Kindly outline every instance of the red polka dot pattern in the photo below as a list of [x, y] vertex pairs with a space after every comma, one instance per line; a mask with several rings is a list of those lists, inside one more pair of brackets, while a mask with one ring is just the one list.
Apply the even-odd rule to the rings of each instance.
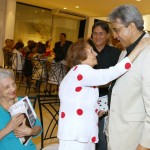
[[80, 92], [82, 89], [82, 87], [76, 87], [75, 91], [78, 92]]
[[76, 67], [72, 70], [75, 71], [78, 67], [79, 66], [74, 66]]
[[77, 114], [81, 116], [83, 114], [83, 110], [82, 109], [78, 109], [77, 112]]
[[126, 63], [125, 65], [125, 69], [129, 69], [131, 66], [131, 64], [130, 63]]
[[83, 79], [83, 77], [80, 73], [77, 77], [77, 78], [79, 81]]
[[98, 109], [95, 110], [96, 114], [98, 114]]
[[64, 118], [65, 117], [65, 113], [63, 112], [61, 112], [61, 118]]
[[92, 137], [91, 141], [94, 143], [96, 142], [96, 137], [94, 137], [96, 136]]

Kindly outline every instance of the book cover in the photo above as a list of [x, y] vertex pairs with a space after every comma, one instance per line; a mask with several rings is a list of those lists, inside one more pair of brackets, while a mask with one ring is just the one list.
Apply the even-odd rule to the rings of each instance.
[[[13, 116], [19, 113], [23, 113], [26, 119], [26, 125], [31, 128], [33, 127], [36, 121], [37, 116], [30, 101], [28, 97], [27, 96], [23, 98], [15, 103], [15, 104], [10, 107], [8, 111], [9, 111], [11, 116]], [[26, 136], [22, 138], [19, 138], [21, 143], [25, 145], [26, 145], [31, 137], [32, 136]]]

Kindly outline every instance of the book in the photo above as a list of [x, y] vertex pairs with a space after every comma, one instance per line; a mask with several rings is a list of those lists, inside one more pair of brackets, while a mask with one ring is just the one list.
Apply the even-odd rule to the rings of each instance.
[[[36, 121], [37, 116], [30, 101], [28, 97], [27, 96], [23, 98], [18, 101], [13, 105], [8, 109], [10, 110], [8, 110], [11, 116], [13, 116], [19, 113], [23, 113], [26, 119], [26, 125], [31, 128], [33, 127]], [[30, 140], [31, 136], [26, 136], [22, 138], [19, 138], [20, 142], [24, 145], [27, 145], [28, 141]]]

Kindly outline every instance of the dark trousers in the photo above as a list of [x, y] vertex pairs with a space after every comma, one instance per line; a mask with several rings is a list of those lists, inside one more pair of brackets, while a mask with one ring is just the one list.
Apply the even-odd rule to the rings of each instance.
[[104, 125], [104, 121], [105, 123], [104, 117], [100, 117], [102, 118], [99, 118], [99, 141], [96, 145], [96, 150], [107, 150], [107, 145], [106, 136], [104, 132], [103, 133]]

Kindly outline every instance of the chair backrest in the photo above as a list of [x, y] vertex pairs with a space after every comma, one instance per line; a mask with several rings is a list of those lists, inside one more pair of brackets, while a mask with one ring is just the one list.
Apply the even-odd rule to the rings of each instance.
[[34, 109], [35, 109], [37, 98], [37, 96], [28, 96], [31, 102]]
[[46, 60], [42, 60], [34, 58], [32, 60], [33, 67], [32, 74], [32, 79], [43, 81], [46, 81], [47, 79], [47, 71]]
[[22, 60], [22, 56], [21, 55], [17, 55], [17, 53], [7, 52], [5, 52], [4, 55], [4, 68], [7, 68], [12, 69], [16, 71], [18, 70], [22, 70], [23, 63]]
[[13, 59], [12, 55], [13, 57], [13, 53], [11, 52], [4, 52], [4, 68], [12, 69], [12, 60], [13, 62], [12, 58]]
[[51, 144], [43, 148], [42, 150], [58, 150], [59, 146], [59, 144], [57, 143], [53, 143], [55, 144]]
[[56, 99], [49, 96], [42, 95], [38, 95], [38, 101], [40, 114], [40, 118], [43, 129], [43, 131], [41, 135], [41, 150], [44, 146], [45, 148], [45, 144], [50, 144], [52, 138], [53, 139], [57, 139], [58, 120], [59, 105], [60, 103]]
[[29, 56], [25, 57], [24, 62], [23, 69], [23, 73], [26, 77], [30, 77], [32, 74], [33, 67], [32, 62], [32, 61], [31, 57], [27, 57]]
[[48, 82], [52, 84], [60, 85], [60, 83], [64, 77], [67, 73], [69, 69], [68, 66], [65, 65], [61, 63], [56, 63], [50, 62], [47, 64], [48, 78]]

